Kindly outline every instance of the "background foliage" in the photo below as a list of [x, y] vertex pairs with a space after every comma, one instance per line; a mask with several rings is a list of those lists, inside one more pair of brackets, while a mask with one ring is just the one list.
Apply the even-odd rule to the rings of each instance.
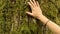
[[[45, 24], [43, 24], [38, 20], [30, 16], [25, 13], [27, 11], [31, 11], [31, 10], [27, 3], [29, 0], [0, 0], [0, 34], [52, 34], [52, 32], [48, 29], [49, 28], [43, 25]], [[51, 20], [59, 25], [60, 25], [60, 0], [36, 0], [38, 1], [40, 5], [44, 15]]]

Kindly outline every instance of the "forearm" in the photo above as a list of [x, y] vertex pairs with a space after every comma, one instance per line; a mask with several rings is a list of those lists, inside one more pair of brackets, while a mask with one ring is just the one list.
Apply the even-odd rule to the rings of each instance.
[[[44, 16], [42, 15], [40, 15], [38, 19], [41, 21], [48, 26], [48, 27], [53, 33], [60, 34], [60, 27], [58, 25], [51, 21], [49, 19]], [[47, 24], [45, 23], [49, 20], [49, 22]]]
[[53, 33], [60, 34], [60, 27], [58, 25], [51, 21], [50, 21], [46, 24]]

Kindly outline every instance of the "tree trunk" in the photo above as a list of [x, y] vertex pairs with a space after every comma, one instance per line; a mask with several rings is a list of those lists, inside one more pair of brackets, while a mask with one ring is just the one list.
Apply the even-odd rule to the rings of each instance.
[[[46, 25], [42, 24], [42, 22], [35, 18], [31, 16], [26, 14], [25, 12], [27, 11], [31, 11], [31, 9], [29, 5], [26, 3], [30, 1], [28, 0], [0, 0], [0, 34], [53, 34], [50, 30], [49, 28], [48, 30], [48, 27]], [[37, 0], [39, 3], [44, 15], [49, 19], [59, 25], [60, 25], [60, 0]]]

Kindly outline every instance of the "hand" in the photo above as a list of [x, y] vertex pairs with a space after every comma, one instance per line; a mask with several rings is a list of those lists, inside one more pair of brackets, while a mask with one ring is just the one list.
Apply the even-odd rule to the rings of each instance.
[[38, 1], [32, 0], [34, 1], [30, 0], [31, 1], [27, 3], [30, 5], [30, 6], [32, 10], [32, 14], [31, 12], [25, 12], [28, 14], [32, 16], [38, 18], [41, 14], [42, 16], [42, 12], [40, 7]]

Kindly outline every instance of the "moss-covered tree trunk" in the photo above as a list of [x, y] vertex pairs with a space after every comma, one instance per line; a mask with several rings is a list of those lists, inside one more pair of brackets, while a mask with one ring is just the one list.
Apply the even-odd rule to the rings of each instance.
[[[48, 28], [48, 27], [43, 24], [42, 23], [42, 22], [37, 19], [32, 17], [32, 16], [27, 15], [25, 12], [27, 11], [31, 11], [31, 9], [29, 5], [26, 3], [30, 1], [28, 0], [0, 0], [0, 34], [53, 34]], [[40, 5], [44, 15], [52, 21], [59, 25], [60, 25], [60, 0], [36, 0], [38, 1]]]

